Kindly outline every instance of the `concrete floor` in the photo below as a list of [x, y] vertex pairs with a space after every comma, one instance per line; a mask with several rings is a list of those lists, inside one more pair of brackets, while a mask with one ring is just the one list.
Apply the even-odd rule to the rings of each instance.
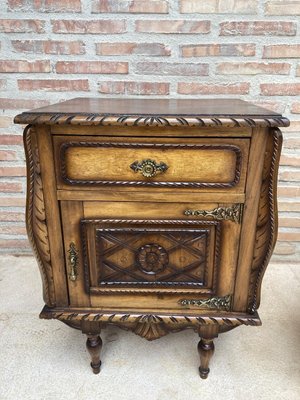
[[300, 400], [300, 265], [290, 265], [270, 264], [264, 281], [260, 313], [263, 323], [263, 327], [240, 327], [219, 337], [215, 342], [216, 351], [211, 364], [211, 373], [206, 381], [199, 379], [198, 372], [197, 334], [189, 330], [167, 336], [153, 342], [149, 342], [133, 334], [111, 326], [103, 331], [102, 370], [100, 375], [93, 375], [89, 366], [89, 357], [85, 349], [85, 337], [79, 332], [55, 320], [39, 320], [38, 315], [43, 305], [42, 301], [40, 276], [33, 257], [14, 257], [4, 256], [0, 262], [0, 400], [32, 399], [37, 400], [83, 400], [88, 399], [115, 400], [168, 400], [213, 399], [256, 400], [261, 399]]

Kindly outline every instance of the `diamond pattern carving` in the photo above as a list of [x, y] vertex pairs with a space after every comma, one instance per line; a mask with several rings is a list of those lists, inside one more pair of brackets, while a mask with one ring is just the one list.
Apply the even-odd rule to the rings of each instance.
[[[209, 229], [177, 230], [165, 229], [160, 231], [156, 229], [146, 231], [135, 229], [106, 229], [96, 228], [96, 241], [98, 286], [117, 285], [123, 284], [128, 285], [132, 284], [142, 286], [162, 286], [175, 285], [183, 287], [188, 285], [199, 286], [205, 286], [205, 274], [207, 267], [207, 255], [209, 243]], [[157, 258], [157, 265], [154, 263]]]

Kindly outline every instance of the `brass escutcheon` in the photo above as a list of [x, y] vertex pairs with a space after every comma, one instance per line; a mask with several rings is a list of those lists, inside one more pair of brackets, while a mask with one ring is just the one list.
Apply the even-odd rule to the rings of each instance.
[[78, 263], [78, 252], [76, 249], [74, 242], [71, 242], [69, 246], [69, 250], [68, 251], [69, 255], [68, 260], [69, 260], [70, 270], [69, 279], [72, 281], [76, 281], [78, 273], [77, 271]]

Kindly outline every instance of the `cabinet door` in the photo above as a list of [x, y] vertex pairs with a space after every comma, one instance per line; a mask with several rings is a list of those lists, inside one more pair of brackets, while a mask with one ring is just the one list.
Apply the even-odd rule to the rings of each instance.
[[[89, 300], [91, 306], [123, 309], [127, 307], [140, 308], [155, 308], [174, 309], [208, 307], [217, 309], [216, 304], [224, 302], [223, 306], [226, 310], [230, 308], [230, 300], [233, 292], [240, 227], [239, 215], [240, 205], [221, 205], [213, 203], [196, 204], [197, 210], [188, 210], [188, 204], [144, 203], [142, 211], [139, 202], [82, 202], [63, 201], [62, 206], [65, 233], [66, 257], [70, 259], [71, 243], [75, 244], [80, 255], [76, 271], [76, 281], [69, 280], [70, 299], [77, 301], [75, 305], [80, 306], [80, 299]], [[69, 265], [67, 272], [70, 278], [72, 272]], [[160, 219], [161, 215], [167, 215], [166, 219]]]

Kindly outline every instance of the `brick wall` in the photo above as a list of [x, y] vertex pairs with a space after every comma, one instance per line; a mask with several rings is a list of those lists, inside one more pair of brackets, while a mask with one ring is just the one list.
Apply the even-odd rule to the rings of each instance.
[[194, 97], [239, 97], [282, 113], [292, 119], [291, 127], [284, 129], [285, 139], [280, 171], [279, 192], [280, 225], [279, 239], [273, 260], [299, 260], [300, 246], [300, 159], [299, 155], [300, 137], [300, 1], [264, 0], [169, 0], [137, 0], [133, 1], [95, 0], [1, 0], [0, 33], [0, 211], [1, 228], [0, 247], [3, 252], [16, 253], [29, 252], [24, 225], [25, 183], [25, 170], [21, 136], [22, 127], [12, 125], [13, 116], [20, 111], [79, 96], [135, 96], [148, 97], [163, 96], [183, 98]]

